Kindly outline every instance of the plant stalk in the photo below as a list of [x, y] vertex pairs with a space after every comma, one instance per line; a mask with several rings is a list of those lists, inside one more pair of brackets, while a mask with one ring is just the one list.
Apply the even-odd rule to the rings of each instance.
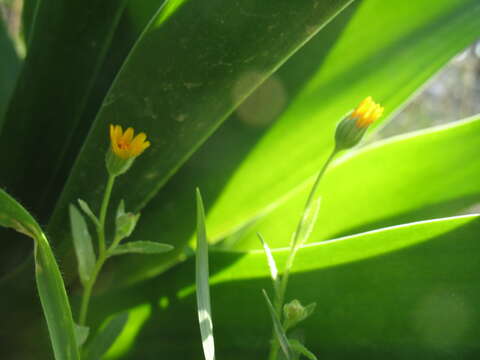
[[[279, 318], [282, 319], [282, 310], [285, 300], [285, 296], [286, 292], [291, 268], [292, 268], [297, 250], [301, 244], [299, 244], [299, 234], [301, 234], [309, 211], [315, 198], [320, 182], [330, 163], [338, 152], [337, 148], [334, 149], [319, 172], [308, 196], [302, 216], [299, 222], [295, 233], [290, 245], [290, 249], [283, 275], [281, 276], [279, 289], [275, 303], [275, 310]], [[272, 338], [271, 346], [269, 356], [269, 360], [277, 360], [278, 355], [279, 345], [274, 332]]]
[[106, 253], [102, 253], [99, 257], [95, 265], [94, 271], [91, 278], [89, 282], [85, 285], [84, 290], [82, 297], [80, 312], [79, 319], [79, 325], [84, 326], [86, 322], [89, 304], [93, 287], [100, 272], [107, 258]]
[[104, 264], [108, 257], [107, 253], [105, 237], [105, 222], [109, 203], [115, 179], [115, 176], [109, 174], [100, 210], [99, 222], [97, 230], [99, 254], [92, 276], [88, 282], [84, 287], [84, 291], [82, 297], [79, 319], [79, 325], [85, 326], [89, 304], [93, 287]]
[[115, 176], [109, 174], [109, 175], [101, 207], [100, 211], [99, 222], [99, 226], [97, 227], [97, 231], [99, 243], [99, 258], [106, 252], [105, 229], [105, 222], [108, 206], [112, 191], [115, 179]]

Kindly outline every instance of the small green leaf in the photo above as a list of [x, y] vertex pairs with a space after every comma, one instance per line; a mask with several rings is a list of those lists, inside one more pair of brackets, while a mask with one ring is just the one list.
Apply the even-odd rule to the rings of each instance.
[[289, 343], [292, 349], [293, 350], [311, 360], [318, 360], [316, 356], [310, 351], [301, 343], [298, 340], [294, 339], [289, 339]]
[[257, 233], [258, 236], [263, 246], [265, 254], [267, 258], [267, 262], [269, 267], [275, 293], [278, 297], [280, 286], [280, 284], [278, 274], [278, 269], [277, 267], [270, 248], [260, 233]]
[[33, 218], [19, 203], [2, 190], [0, 188], [0, 226], [10, 227], [33, 238], [35, 242], [35, 262], [36, 282], [44, 315], [46, 320], [53, 349], [56, 360], [80, 360], [75, 334], [74, 324], [70, 306], [61, 274], [47, 239], [37, 222]]
[[203, 203], [199, 189], [196, 189], [197, 213], [197, 241], [196, 264], [196, 288], [198, 316], [204, 355], [206, 360], [215, 360], [215, 349], [213, 331], [213, 325], [211, 311], [209, 280], [208, 247], [208, 243], [205, 224], [205, 215]]
[[122, 199], [121, 199], [118, 206], [116, 213], [116, 219], [117, 219], [125, 214], [125, 201]]
[[75, 335], [77, 343], [77, 344], [80, 348], [86, 341], [88, 337], [90, 330], [90, 328], [86, 326], [79, 325], [75, 323]]
[[97, 360], [101, 359], [103, 355], [107, 352], [118, 337], [121, 333], [128, 319], [128, 312], [117, 314], [102, 327], [92, 340], [86, 347], [84, 353], [83, 360]]
[[281, 322], [266, 292], [263, 288], [262, 290], [263, 294], [265, 298], [272, 320], [275, 334], [280, 345], [287, 359], [287, 360], [291, 360], [292, 356], [290, 346], [284, 330], [282, 326]]
[[130, 236], [132, 232], [133, 232], [140, 217], [140, 214], [134, 214], [129, 212], [125, 212], [125, 204], [123, 198], [118, 205], [116, 216], [116, 237], [119, 241]]
[[99, 221], [89, 206], [84, 200], [80, 199], [78, 199], [78, 203], [80, 207], [85, 213], [92, 221], [95, 225], [95, 226], [99, 226]]
[[119, 245], [109, 252], [109, 256], [113, 256], [133, 253], [140, 254], [158, 254], [167, 252], [172, 251], [174, 247], [168, 244], [154, 242], [148, 241], [137, 241], [131, 242], [125, 244]]
[[79, 211], [74, 205], [70, 204], [69, 208], [71, 228], [74, 246], [78, 264], [78, 270], [81, 282], [85, 285], [90, 280], [94, 270], [96, 261], [96, 257], [93, 249], [92, 240], [86, 223], [83, 217]]

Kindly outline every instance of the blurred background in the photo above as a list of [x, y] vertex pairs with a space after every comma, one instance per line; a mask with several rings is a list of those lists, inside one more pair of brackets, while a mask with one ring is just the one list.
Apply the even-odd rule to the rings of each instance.
[[469, 117], [480, 112], [480, 41], [478, 41], [458, 55], [434, 77], [394, 119], [382, 129], [379, 136], [385, 137], [412, 130], [420, 129]]
[[[388, 137], [397, 134], [429, 127], [465, 118], [480, 113], [480, 40], [459, 54], [446, 66], [422, 89], [416, 94], [409, 104], [378, 132], [372, 140]], [[8, 25], [10, 34], [15, 41], [17, 50], [22, 56], [25, 52], [25, 46], [22, 42], [20, 32], [22, 5], [22, 0], [0, 0], [0, 14]], [[251, 105], [257, 107], [258, 103]], [[237, 111], [242, 111], [242, 106]]]

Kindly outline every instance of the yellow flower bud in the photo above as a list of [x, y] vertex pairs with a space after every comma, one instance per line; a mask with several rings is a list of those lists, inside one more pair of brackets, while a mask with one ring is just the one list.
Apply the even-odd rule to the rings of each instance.
[[369, 126], [383, 114], [384, 108], [373, 101], [372, 97], [369, 96], [362, 101], [354, 110], [343, 119], [340, 122], [337, 127], [335, 137], [337, 151], [348, 149], [358, 144]]

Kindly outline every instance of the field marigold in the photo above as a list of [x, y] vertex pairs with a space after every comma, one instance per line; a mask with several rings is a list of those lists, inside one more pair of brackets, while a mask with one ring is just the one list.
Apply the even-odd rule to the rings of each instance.
[[145, 133], [141, 132], [134, 137], [134, 130], [130, 126], [124, 133], [121, 125], [110, 125], [110, 129], [111, 149], [114, 154], [119, 157], [125, 160], [139, 156], [144, 150], [150, 146], [150, 142], [145, 140], [147, 137]]

